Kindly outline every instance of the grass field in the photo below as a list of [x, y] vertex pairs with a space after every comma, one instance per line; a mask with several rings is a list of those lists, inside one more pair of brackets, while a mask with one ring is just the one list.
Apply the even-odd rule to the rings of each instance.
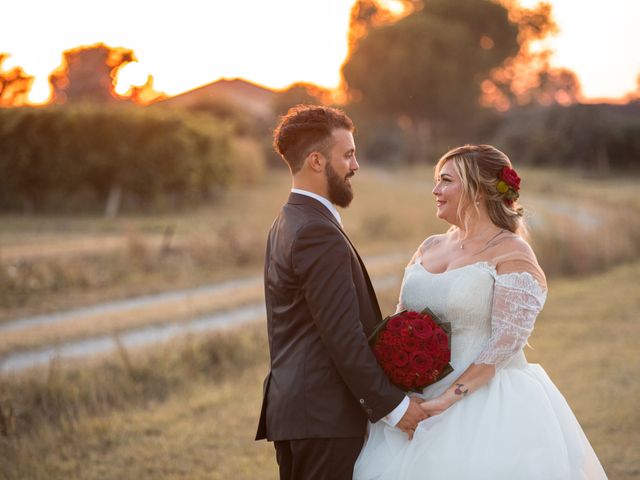
[[[262, 379], [267, 370], [267, 347], [263, 324], [236, 331], [176, 340], [166, 345], [90, 360], [70, 366], [53, 363], [48, 368], [14, 376], [0, 376], [0, 479], [277, 479], [272, 445], [252, 441], [259, 408]], [[640, 197], [636, 196], [638, 177], [592, 178], [569, 172], [523, 170], [522, 202], [529, 207], [532, 243], [549, 278], [550, 296], [530, 342], [529, 359], [542, 364], [572, 405], [611, 479], [640, 478], [640, 415], [635, 406], [640, 390], [640, 359], [634, 341], [640, 333]], [[218, 203], [192, 211], [105, 220], [90, 216], [0, 217], [0, 323], [24, 316], [133, 296], [260, 274], [265, 234], [280, 205], [287, 199], [288, 175], [271, 171], [260, 185], [232, 190]], [[366, 167], [355, 179], [356, 200], [342, 215], [347, 230], [363, 256], [399, 251], [407, 260], [425, 236], [447, 229], [434, 215], [430, 169], [423, 167], [412, 170], [387, 171]], [[261, 289], [254, 286], [230, 296], [214, 296], [121, 315], [86, 318], [60, 327], [46, 326], [0, 337], [0, 354], [67, 338], [75, 338], [196, 315], [259, 299]], [[379, 292], [384, 311], [390, 311], [396, 303], [397, 287]], [[380, 270], [401, 272], [405, 259]]]
[[[4, 379], [0, 393], [5, 412], [5, 425], [14, 425], [0, 440], [0, 478], [7, 479], [194, 479], [276, 479], [277, 473], [271, 444], [253, 441], [259, 407], [262, 379], [267, 370], [266, 343], [262, 324], [206, 339], [179, 340], [158, 350], [137, 353], [126, 360], [121, 357], [91, 365], [89, 376], [81, 370], [55, 370], [26, 378]], [[541, 363], [568, 400], [612, 480], [631, 480], [640, 476], [640, 415], [636, 406], [640, 385], [636, 375], [640, 364], [634, 341], [640, 333], [640, 299], [637, 292], [640, 262], [577, 280], [560, 279], [551, 281], [549, 299], [526, 353], [530, 361]], [[384, 310], [391, 310], [397, 293], [394, 289], [380, 293]], [[7, 422], [7, 405], [13, 405], [15, 418]]]
[[[0, 322], [20, 317], [88, 305], [101, 301], [194, 286], [258, 272], [262, 261], [266, 231], [288, 194], [290, 181], [285, 171], [270, 171], [261, 184], [233, 189], [216, 203], [189, 211], [154, 215], [127, 215], [111, 220], [93, 216], [47, 216], [23, 217], [0, 215]], [[640, 255], [640, 201], [636, 193], [638, 178], [630, 175], [596, 180], [576, 173], [543, 170], [523, 170], [522, 203], [529, 208], [535, 249], [548, 275], [584, 274], [630, 260]], [[364, 166], [355, 179], [356, 199], [342, 214], [347, 230], [363, 256], [392, 251], [411, 252], [427, 235], [446, 230], [446, 225], [435, 218], [435, 204], [431, 195], [432, 171], [427, 167], [389, 171]]]

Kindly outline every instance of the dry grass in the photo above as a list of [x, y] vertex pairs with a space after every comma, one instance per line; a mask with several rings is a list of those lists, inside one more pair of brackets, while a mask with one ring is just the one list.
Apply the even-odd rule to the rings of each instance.
[[[168, 479], [277, 479], [276, 465], [271, 444], [253, 441], [259, 408], [262, 378], [267, 371], [264, 326], [258, 325], [235, 332], [192, 341], [177, 341], [163, 348], [132, 354], [128, 361], [113, 359], [84, 368], [66, 370], [53, 367], [51, 371], [3, 381], [0, 387], [0, 400], [10, 432], [0, 439], [0, 478], [9, 479]], [[640, 475], [640, 460], [636, 447], [640, 442], [640, 417], [636, 406], [640, 385], [636, 375], [640, 363], [635, 343], [639, 333], [640, 298], [637, 291], [640, 266], [638, 262], [582, 279], [557, 279], [550, 282], [550, 297], [531, 341], [534, 349], [527, 352], [530, 361], [541, 363], [567, 398], [612, 480], [632, 480]], [[383, 311], [392, 310], [397, 294], [397, 287], [380, 293]]]
[[541, 363], [560, 388], [572, 407], [601, 459], [610, 479], [631, 479], [640, 477], [640, 413], [637, 407], [637, 399], [640, 394], [640, 382], [636, 374], [640, 371], [640, 358], [635, 341], [640, 335], [640, 294], [638, 287], [640, 263], [618, 267], [606, 274], [578, 281], [564, 279], [550, 281], [550, 294], [546, 308], [538, 322], [537, 329], [531, 341], [534, 350], [530, 350], [527, 355], [530, 361]]
[[[4, 252], [0, 265], [0, 321], [55, 310], [60, 310], [111, 299], [198, 285], [251, 272], [260, 273], [266, 231], [288, 195], [290, 179], [284, 170], [268, 172], [260, 183], [231, 190], [215, 204], [203, 206], [192, 211], [125, 217], [111, 220], [88, 216], [0, 217], [0, 253]], [[527, 169], [521, 173], [524, 179], [522, 200], [532, 210], [533, 238], [541, 263], [550, 275], [581, 274], [606, 268], [640, 256], [640, 205], [636, 194], [637, 178], [590, 179], [574, 173]], [[356, 200], [343, 214], [347, 231], [363, 255], [392, 251], [406, 251], [408, 255], [428, 235], [446, 230], [447, 226], [436, 218], [431, 194], [432, 170], [426, 167], [389, 171], [365, 166], [355, 179]], [[595, 229], [580, 224], [584, 216], [604, 219]]]
[[267, 361], [267, 348], [263, 327], [255, 324], [233, 332], [185, 337], [174, 342], [130, 352], [121, 347], [119, 354], [107, 357], [85, 360], [69, 366], [53, 361], [49, 367], [19, 374], [0, 377], [0, 404], [2, 408], [1, 423], [6, 426], [3, 431], [5, 439], [15, 439], [30, 435], [44, 427], [60, 428], [88, 416], [98, 416], [114, 411], [118, 411], [165, 400], [174, 392], [181, 392], [200, 382], [216, 384], [253, 366]]
[[259, 404], [263, 367], [253, 367], [243, 372], [232, 381], [226, 380], [214, 385], [200, 384], [184, 389], [164, 402], [147, 404], [122, 412], [113, 412], [84, 420], [75, 425], [62, 427], [39, 435], [37, 443], [25, 437], [12, 445], [13, 460], [5, 478], [102, 480], [111, 479], [205, 479], [209, 480], [238, 479], [277, 479], [272, 446], [266, 442], [256, 443], [250, 439]]
[[241, 306], [251, 302], [259, 301], [263, 295], [263, 285], [258, 283], [245, 287], [239, 287], [232, 292], [206, 293], [192, 294], [188, 298], [167, 300], [148, 305], [135, 307], [120, 312], [89, 314], [60, 323], [45, 324], [4, 332], [0, 338], [0, 356], [15, 351], [105, 334], [116, 334], [131, 329], [145, 326], [188, 321], [207, 314]]
[[[153, 303], [134, 306], [122, 311], [103, 313], [88, 313], [82, 316], [75, 316], [63, 322], [47, 323], [4, 332], [0, 337], [0, 356], [16, 351], [106, 334], [116, 334], [132, 329], [146, 326], [189, 321], [199, 317], [243, 306], [251, 303], [262, 302], [264, 298], [264, 290], [261, 278], [257, 276], [255, 281], [229, 289], [220, 290], [216, 292], [202, 291], [190, 293], [182, 298], [172, 298], [159, 300]], [[369, 272], [373, 277], [400, 273], [404, 260], [403, 256], [380, 257], [374, 261], [368, 262]]]

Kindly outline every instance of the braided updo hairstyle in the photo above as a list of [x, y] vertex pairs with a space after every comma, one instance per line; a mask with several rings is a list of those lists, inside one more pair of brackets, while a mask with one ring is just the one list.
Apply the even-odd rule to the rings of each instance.
[[477, 202], [483, 200], [486, 206], [491, 221], [497, 226], [525, 237], [527, 236], [527, 232], [523, 217], [524, 209], [515, 201], [509, 201], [497, 188], [501, 172], [504, 167], [512, 168], [511, 161], [504, 153], [490, 145], [465, 145], [453, 149], [444, 154], [437, 163], [435, 169], [436, 178], [445, 163], [451, 161], [454, 168], [461, 180], [463, 192], [458, 208], [458, 216], [466, 227], [473, 215], [479, 213]]
[[333, 130], [341, 128], [353, 132], [354, 128], [351, 120], [344, 112], [331, 107], [312, 105], [298, 105], [293, 107], [282, 117], [280, 122], [274, 131], [274, 148], [282, 157], [289, 166], [292, 174], [297, 173], [302, 167], [305, 159], [312, 151], [318, 151], [327, 156]]

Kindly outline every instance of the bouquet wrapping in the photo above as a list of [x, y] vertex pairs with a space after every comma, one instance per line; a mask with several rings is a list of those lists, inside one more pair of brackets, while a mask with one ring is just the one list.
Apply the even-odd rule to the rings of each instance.
[[423, 388], [442, 379], [454, 369], [450, 366], [451, 352], [451, 323], [440, 321], [434, 313], [427, 308], [421, 312], [409, 311], [405, 310], [393, 315], [386, 317], [370, 336], [369, 341], [375, 355], [382, 368], [394, 384], [403, 390], [421, 392]]

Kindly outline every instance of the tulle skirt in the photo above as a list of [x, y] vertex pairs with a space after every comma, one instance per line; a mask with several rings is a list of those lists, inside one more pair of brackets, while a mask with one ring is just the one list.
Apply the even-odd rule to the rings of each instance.
[[458, 402], [441, 414], [420, 422], [412, 441], [408, 440], [406, 434], [381, 422], [369, 425], [368, 437], [356, 463], [354, 473], [354, 480], [579, 480], [606, 479], [606, 475], [583, 431], [566, 401], [542, 368], [536, 364], [526, 364], [521, 367], [503, 369], [485, 386]]

